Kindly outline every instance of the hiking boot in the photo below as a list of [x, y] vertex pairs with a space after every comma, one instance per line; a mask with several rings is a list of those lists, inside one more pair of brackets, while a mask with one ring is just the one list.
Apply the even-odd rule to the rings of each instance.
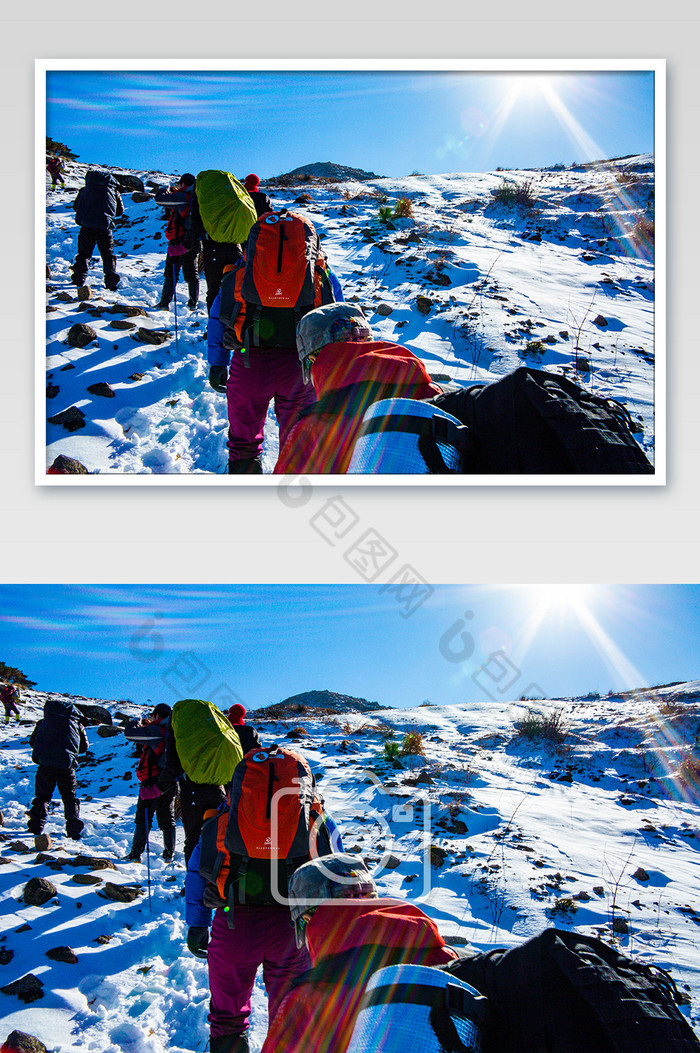
[[163, 301], [159, 301], [153, 308], [155, 310], [167, 310], [170, 308], [170, 304]]
[[130, 852], [127, 856], [123, 857], [122, 861], [127, 862], [140, 862], [140, 855], [135, 855]]
[[165, 849], [162, 854], [162, 858], [166, 861], [171, 861], [174, 854], [172, 850]]
[[43, 825], [36, 820], [28, 819], [27, 822], [27, 828], [30, 833], [36, 836], [42, 833], [43, 829]]
[[68, 838], [77, 841], [81, 839], [81, 836], [84, 830], [84, 824], [79, 818], [73, 818], [66, 825], [66, 834]]
[[249, 1045], [246, 1037], [242, 1035], [226, 1034], [228, 1035], [211, 1036], [209, 1048], [210, 1053], [249, 1053]]
[[262, 474], [262, 469], [261, 456], [253, 458], [245, 458], [237, 460], [229, 460], [228, 465], [228, 474]]
[[187, 303], [187, 307], [191, 310], [197, 309], [198, 305], [198, 301], [189, 300]]

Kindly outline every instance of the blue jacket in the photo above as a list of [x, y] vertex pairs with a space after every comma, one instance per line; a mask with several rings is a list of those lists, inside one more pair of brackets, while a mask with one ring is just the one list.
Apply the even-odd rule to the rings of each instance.
[[205, 878], [199, 873], [200, 845], [199, 841], [189, 858], [187, 873], [185, 882], [186, 922], [188, 926], [201, 926], [210, 927], [213, 911], [205, 906], [203, 902], [203, 897], [207, 882]]
[[226, 328], [219, 318], [220, 300], [220, 293], [218, 293], [211, 307], [207, 324], [207, 339], [208, 361], [210, 365], [229, 365], [231, 351], [223, 347], [223, 336]]

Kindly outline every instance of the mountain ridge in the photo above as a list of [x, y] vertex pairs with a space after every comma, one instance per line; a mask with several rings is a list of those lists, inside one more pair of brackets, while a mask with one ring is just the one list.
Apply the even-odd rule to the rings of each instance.
[[377, 702], [343, 694], [324, 689], [298, 693], [279, 702], [251, 711], [256, 717], [260, 716], [264, 717], [290, 715], [308, 710], [322, 710], [327, 713], [369, 712], [392, 707], [382, 706]]
[[358, 168], [343, 165], [330, 161], [325, 162], [316, 162], [298, 167], [284, 174], [270, 178], [268, 182], [273, 183], [291, 179], [302, 182], [308, 179], [308, 177], [343, 181], [352, 179], [360, 181], [364, 181], [383, 177], [375, 173]]

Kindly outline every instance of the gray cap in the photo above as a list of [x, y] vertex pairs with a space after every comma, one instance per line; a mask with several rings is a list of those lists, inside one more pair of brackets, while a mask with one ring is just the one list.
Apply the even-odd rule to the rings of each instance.
[[310, 368], [308, 358], [326, 345], [343, 342], [358, 342], [371, 341], [374, 335], [360, 306], [339, 302], [317, 308], [304, 315], [298, 324], [296, 337], [298, 354], [304, 373], [304, 380], [308, 383]]
[[377, 896], [376, 885], [362, 857], [344, 853], [337, 853], [313, 859], [299, 867], [291, 877], [288, 896], [291, 915], [295, 925], [298, 947], [304, 946], [304, 924], [302, 915], [331, 899], [341, 900], [361, 898], [373, 898]]

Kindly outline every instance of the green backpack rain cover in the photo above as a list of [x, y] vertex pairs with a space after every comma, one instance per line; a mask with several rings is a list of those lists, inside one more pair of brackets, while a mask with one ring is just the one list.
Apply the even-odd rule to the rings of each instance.
[[214, 241], [228, 243], [245, 243], [251, 228], [257, 220], [257, 213], [252, 199], [243, 185], [230, 173], [220, 170], [206, 170], [199, 173], [196, 178], [196, 195], [202, 222], [207, 233]]
[[172, 710], [171, 719], [178, 755], [184, 771], [192, 781], [202, 784], [224, 785], [231, 780], [234, 769], [243, 756], [240, 740], [227, 718], [213, 703], [198, 699], [185, 699], [177, 702]]

